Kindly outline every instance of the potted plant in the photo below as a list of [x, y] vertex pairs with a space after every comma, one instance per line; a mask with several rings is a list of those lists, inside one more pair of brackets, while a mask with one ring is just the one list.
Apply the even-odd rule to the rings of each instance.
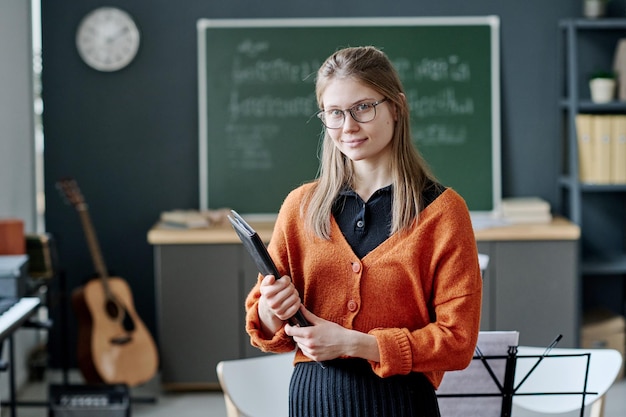
[[615, 73], [610, 71], [601, 71], [593, 74], [590, 79], [589, 83], [591, 95], [591, 100], [595, 103], [604, 103], [612, 101], [614, 99], [616, 87], [616, 80]]

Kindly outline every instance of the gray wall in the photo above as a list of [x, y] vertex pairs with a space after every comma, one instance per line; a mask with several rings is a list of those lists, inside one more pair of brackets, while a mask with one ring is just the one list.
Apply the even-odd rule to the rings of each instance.
[[30, 0], [3, 0], [0, 4], [0, 218], [19, 218], [24, 221], [26, 232], [36, 231], [35, 197], [34, 150], [33, 84], [31, 26], [31, 11]]
[[[154, 333], [155, 329], [155, 293], [152, 249], [147, 242], [146, 233], [157, 220], [161, 211], [176, 208], [195, 208], [198, 204], [198, 149], [196, 21], [200, 18], [410, 16], [458, 16], [495, 14], [501, 17], [502, 94], [502, 140], [503, 196], [539, 195], [556, 205], [558, 165], [560, 146], [558, 122], [558, 21], [563, 18], [580, 16], [581, 0], [467, 0], [327, 1], [276, 0], [260, 2], [237, 0], [215, 2], [192, 0], [182, 2], [160, 1], [106, 1], [106, 5], [118, 5], [134, 14], [144, 36], [137, 59], [124, 70], [113, 73], [99, 73], [85, 66], [79, 59], [74, 44], [75, 30], [82, 16], [92, 9], [104, 4], [101, 0], [43, 2], [43, 69], [47, 229], [57, 237], [61, 259], [69, 287], [73, 288], [92, 273], [93, 268], [77, 215], [72, 208], [63, 204], [54, 187], [55, 181], [65, 175], [76, 178], [88, 203], [106, 261], [113, 272], [127, 279], [132, 287], [138, 312]], [[205, 317], [190, 325], [190, 331], [202, 332], [202, 321], [212, 319]], [[613, 1], [612, 7], [623, 9], [623, 3]]]
[[[37, 231], [36, 222], [34, 160], [34, 146], [33, 85], [31, 27], [31, 8], [30, 1], [20, 0], [2, 0], [0, 4], [0, 218], [18, 218], [23, 220], [26, 234]], [[39, 333], [30, 329], [16, 332], [14, 340], [16, 346], [14, 358], [16, 385], [19, 386], [28, 380], [28, 373], [25, 365], [32, 348], [40, 342]], [[0, 375], [0, 395], [4, 398], [8, 398], [9, 374], [3, 371]], [[8, 360], [8, 349], [3, 349], [2, 358]]]

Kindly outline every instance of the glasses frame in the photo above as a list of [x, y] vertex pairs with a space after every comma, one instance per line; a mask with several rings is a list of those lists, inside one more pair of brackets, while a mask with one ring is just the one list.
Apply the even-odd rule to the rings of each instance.
[[[360, 103], [355, 105], [350, 108], [346, 109], [333, 109], [333, 111], [341, 111], [343, 115], [343, 119], [341, 124], [336, 127], [330, 127], [325, 123], [324, 116], [326, 110], [321, 110], [316, 113], [316, 117], [318, 117], [324, 126], [328, 129], [340, 129], [345, 124], [346, 116], [346, 112], [348, 112], [355, 122], [360, 123], [368, 123], [372, 121], [376, 118], [376, 107], [381, 104], [387, 101], [389, 98], [385, 97], [380, 100], [370, 103]], [[373, 107], [374, 112], [374, 116], [369, 120], [364, 122], [357, 119], [354, 112], [356, 107], [363, 105], [366, 104]]]

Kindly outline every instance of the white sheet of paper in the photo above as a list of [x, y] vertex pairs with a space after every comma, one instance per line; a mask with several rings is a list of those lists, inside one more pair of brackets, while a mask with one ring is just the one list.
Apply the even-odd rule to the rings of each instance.
[[[483, 361], [475, 358], [465, 370], [446, 372], [441, 385], [437, 391], [437, 395], [446, 394], [501, 394], [498, 385], [494, 381]], [[499, 417], [501, 412], [502, 397], [498, 396], [476, 397], [439, 397], [439, 404], [441, 417], [469, 417], [473, 416], [486, 417]], [[479, 333], [478, 347], [484, 357], [495, 356], [503, 356], [502, 359], [485, 358], [502, 387], [504, 383], [506, 360], [510, 346], [519, 346], [519, 331], [485, 331]]]

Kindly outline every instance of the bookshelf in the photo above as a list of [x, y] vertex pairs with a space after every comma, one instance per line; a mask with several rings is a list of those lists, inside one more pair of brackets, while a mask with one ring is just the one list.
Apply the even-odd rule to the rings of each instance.
[[[609, 18], [605, 19], [568, 19], [560, 21], [561, 61], [562, 92], [559, 103], [562, 126], [562, 142], [561, 174], [558, 181], [559, 193], [558, 210], [581, 228], [580, 260], [580, 272], [583, 282], [592, 286], [598, 283], [597, 279], [608, 276], [626, 276], [626, 184], [597, 184], [581, 182], [579, 175], [579, 160], [576, 124], [576, 116], [581, 113], [602, 115], [607, 114], [626, 115], [626, 102], [615, 100], [608, 103], [594, 103], [590, 98], [588, 79], [593, 72], [612, 68], [615, 50], [620, 39], [626, 38], [626, 19]], [[619, 309], [625, 310], [626, 293], [623, 278], [620, 282], [622, 294]]]

